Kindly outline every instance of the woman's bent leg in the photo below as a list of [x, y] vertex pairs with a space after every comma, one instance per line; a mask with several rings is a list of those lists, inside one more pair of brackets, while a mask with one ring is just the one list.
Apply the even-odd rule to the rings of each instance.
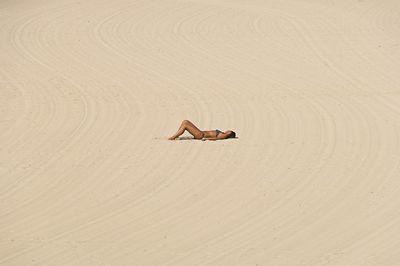
[[201, 130], [196, 127], [193, 123], [188, 120], [185, 120], [181, 123], [184, 124], [185, 124], [185, 129], [196, 139], [202, 139], [204, 134]]
[[183, 120], [180, 127], [176, 133], [171, 137], [168, 139], [172, 140], [175, 139], [183, 134], [186, 129], [195, 139], [199, 139], [203, 138], [203, 132], [196, 127], [193, 123], [188, 120]]

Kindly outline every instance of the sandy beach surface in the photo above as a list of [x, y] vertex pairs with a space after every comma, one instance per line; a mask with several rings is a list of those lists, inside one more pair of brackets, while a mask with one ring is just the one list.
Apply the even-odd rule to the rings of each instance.
[[[0, 2], [0, 265], [74, 265], [78, 266], [213, 265], [306, 265], [400, 265], [400, 0], [161, 0], [157, 1], [107, 0], [5, 0]], [[213, 142], [192, 140], [168, 141], [183, 119], [188, 119], [203, 129], [235, 130], [239, 138]]]

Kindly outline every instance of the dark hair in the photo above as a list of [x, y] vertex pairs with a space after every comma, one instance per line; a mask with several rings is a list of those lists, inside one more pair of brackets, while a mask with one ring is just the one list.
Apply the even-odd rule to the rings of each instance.
[[227, 138], [235, 138], [236, 137], [236, 133], [233, 131], [231, 131], [231, 132], [228, 136]]

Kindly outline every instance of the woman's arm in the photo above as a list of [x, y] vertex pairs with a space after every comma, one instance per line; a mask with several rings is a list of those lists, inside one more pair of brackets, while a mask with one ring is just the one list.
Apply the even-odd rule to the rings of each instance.
[[209, 140], [214, 141], [218, 139], [219, 138], [214, 137], [211, 137], [207, 138], [202, 138], [202, 141]]
[[227, 134], [223, 133], [219, 133], [217, 137], [211, 137], [203, 138], [202, 141], [209, 140], [213, 141], [218, 140], [225, 139], [227, 138]]

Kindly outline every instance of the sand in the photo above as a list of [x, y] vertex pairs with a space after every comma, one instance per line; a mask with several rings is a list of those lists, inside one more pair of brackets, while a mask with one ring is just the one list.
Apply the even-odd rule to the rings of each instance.
[[[81, 1], [67, 0], [8, 0], [0, 4], [0, 265], [79, 265], [83, 266], [130, 265], [400, 265], [400, 2], [396, 0], [250, 0]], [[183, 119], [189, 119], [202, 129], [236, 130], [239, 139], [221, 141], [168, 141]]]

